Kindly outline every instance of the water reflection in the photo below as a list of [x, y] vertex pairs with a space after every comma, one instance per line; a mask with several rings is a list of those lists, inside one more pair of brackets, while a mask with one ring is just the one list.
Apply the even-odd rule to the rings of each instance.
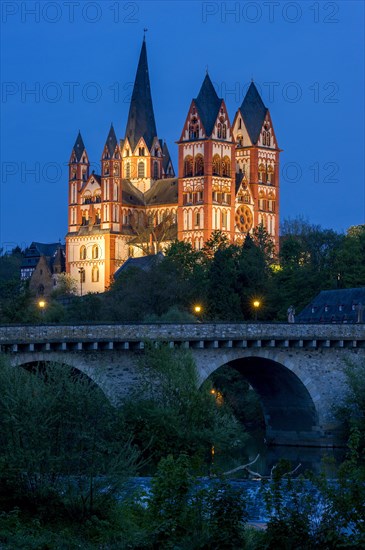
[[[250, 437], [244, 448], [235, 450], [228, 454], [221, 454], [217, 451], [214, 458], [214, 465], [217, 470], [222, 471], [227, 471], [241, 465], [246, 464], [254, 459], [259, 454], [259, 459], [249, 468], [263, 476], [269, 476], [273, 466], [283, 459], [289, 461], [293, 470], [299, 463], [301, 466], [297, 474], [304, 474], [309, 471], [314, 474], [318, 474], [324, 471], [329, 478], [336, 477], [338, 467], [344, 459], [345, 449], [341, 448], [331, 448], [280, 446], [267, 446], [263, 438], [258, 438]], [[234, 476], [239, 479], [247, 479], [247, 472], [241, 470]]]

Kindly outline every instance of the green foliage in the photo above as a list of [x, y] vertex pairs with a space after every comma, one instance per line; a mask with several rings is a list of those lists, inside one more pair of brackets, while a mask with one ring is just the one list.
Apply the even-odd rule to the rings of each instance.
[[203, 549], [217, 550], [222, 548], [231, 549], [244, 548], [244, 524], [247, 517], [241, 493], [233, 488], [225, 481], [217, 481], [207, 488], [197, 488], [197, 479], [191, 475], [192, 464], [186, 455], [181, 455], [175, 460], [171, 455], [161, 460], [151, 486], [151, 496], [148, 507], [148, 513], [153, 533], [154, 547], [158, 548]]
[[145, 354], [140, 359], [141, 378], [144, 382], [131, 399], [127, 399], [122, 408], [125, 420], [126, 428], [141, 451], [148, 454], [156, 462], [169, 453], [176, 457], [183, 451], [197, 460], [209, 462], [212, 445], [222, 450], [243, 444], [246, 437], [242, 428], [226, 406], [217, 406], [215, 398], [210, 392], [211, 386], [206, 384], [199, 388], [195, 364], [190, 353], [184, 350], [173, 350], [164, 345], [157, 349], [153, 348], [147, 349]]
[[0, 404], [0, 500], [6, 509], [16, 506], [32, 511], [37, 510], [40, 515], [63, 514], [66, 510], [71, 516], [83, 518], [93, 514], [95, 510], [105, 505], [120, 488], [127, 477], [135, 472], [138, 455], [126, 438], [118, 411], [111, 406], [101, 391], [84, 376], [78, 375], [63, 365], [50, 365], [45, 368], [38, 367], [33, 374], [20, 368], [10, 368], [3, 360], [0, 369], [0, 393], [2, 397]]
[[224, 400], [229, 406], [238, 420], [247, 430], [254, 431], [261, 430], [263, 433], [265, 426], [263, 416], [262, 405], [256, 392], [252, 390], [243, 376], [236, 370], [229, 366], [223, 366], [213, 373], [210, 378], [214, 388], [222, 393]]

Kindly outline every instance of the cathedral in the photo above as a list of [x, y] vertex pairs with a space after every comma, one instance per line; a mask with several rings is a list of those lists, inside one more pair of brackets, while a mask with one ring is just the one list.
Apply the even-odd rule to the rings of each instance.
[[118, 140], [112, 124], [101, 155], [101, 174], [90, 172], [90, 160], [80, 132], [73, 147], [69, 163], [68, 226], [66, 240], [66, 268], [68, 273], [79, 282], [80, 292], [103, 292], [112, 282], [114, 273], [128, 258], [157, 253], [175, 239], [189, 242], [195, 249], [200, 249], [216, 229], [228, 235], [231, 242], [241, 242], [256, 226], [263, 225], [277, 246], [279, 237], [279, 150], [269, 110], [265, 106], [255, 85], [252, 81], [243, 100], [231, 124], [224, 99], [219, 98], [207, 72], [197, 97], [192, 99], [178, 143], [178, 163], [176, 176], [167, 144], [157, 136], [148, 68], [146, 42], [144, 38], [137, 68], [124, 138]]

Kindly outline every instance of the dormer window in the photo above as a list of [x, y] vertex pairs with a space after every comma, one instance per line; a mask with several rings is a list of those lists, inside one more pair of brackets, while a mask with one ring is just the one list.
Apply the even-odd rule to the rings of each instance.
[[242, 120], [240, 117], [239, 120], [238, 129], [241, 129], [242, 127]]
[[145, 156], [145, 148], [143, 147], [139, 147], [139, 156]]
[[128, 157], [129, 157], [130, 152], [128, 148], [127, 148], [125, 152], [125, 156]]

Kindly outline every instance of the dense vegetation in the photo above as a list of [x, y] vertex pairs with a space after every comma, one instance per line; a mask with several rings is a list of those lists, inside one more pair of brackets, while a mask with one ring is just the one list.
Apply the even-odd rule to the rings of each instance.
[[237, 321], [248, 320], [254, 317], [252, 303], [254, 299], [259, 299], [262, 305], [258, 312], [258, 320], [286, 320], [287, 307], [292, 303], [298, 312], [306, 305], [323, 289], [347, 288], [365, 285], [365, 226], [352, 227], [345, 235], [311, 225], [300, 219], [283, 223], [280, 253], [276, 256], [269, 236], [262, 227], [256, 228], [252, 237], [248, 236], [242, 246], [230, 244], [227, 239], [220, 231], [215, 232], [201, 251], [194, 251], [189, 243], [175, 242], [167, 248], [165, 260], [154, 265], [148, 273], [135, 268], [122, 273], [105, 294], [89, 294], [81, 298], [73, 297], [76, 282], [65, 276], [59, 288], [47, 302], [46, 311], [40, 312], [35, 297], [30, 295], [26, 284], [20, 284], [19, 271], [21, 260], [21, 250], [15, 249], [12, 254], [0, 256], [0, 323], [27, 322], [84, 322], [109, 321], [118, 322], [195, 321], [193, 306], [198, 304], [202, 307], [198, 320]]
[[[212, 448], [223, 450], [245, 442], [246, 437], [228, 405], [220, 403], [208, 384], [197, 390], [195, 367], [188, 352], [163, 348], [148, 349], [140, 361], [147, 380], [139, 386], [142, 397], [129, 396], [117, 407], [112, 407], [99, 388], [86, 377], [62, 365], [29, 365], [28, 369], [9, 367], [2, 356], [0, 368], [0, 547], [6, 549], [159, 549], [301, 549], [362, 548], [365, 542], [365, 441], [364, 374], [363, 367], [348, 366], [349, 392], [337, 414], [348, 419], [348, 457], [341, 467], [335, 484], [324, 477], [312, 478], [309, 493], [307, 480], [291, 480], [291, 464], [279, 463], [268, 480], [260, 484], [269, 519], [266, 531], [258, 531], [247, 523], [248, 495], [242, 487], [233, 486], [212, 464]], [[148, 494], [132, 485], [130, 479], [146, 469], [147, 464], [154, 473]]]

